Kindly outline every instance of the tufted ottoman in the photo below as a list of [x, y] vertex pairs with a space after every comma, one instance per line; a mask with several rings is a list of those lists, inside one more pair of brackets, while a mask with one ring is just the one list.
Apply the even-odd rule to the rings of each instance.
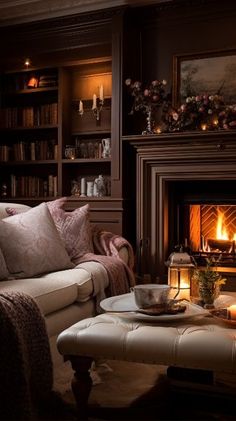
[[66, 358], [70, 360], [75, 373], [72, 383], [72, 389], [77, 403], [79, 418], [86, 419], [86, 407], [91, 387], [91, 379], [89, 373], [90, 366], [94, 359], [102, 358], [163, 365], [192, 369], [207, 370], [235, 374], [236, 370], [236, 330], [220, 323], [212, 317], [200, 317], [186, 321], [157, 324], [135, 321], [118, 314], [106, 313], [96, 317], [85, 319], [75, 324], [61, 333], [58, 338], [57, 344], [59, 352]]

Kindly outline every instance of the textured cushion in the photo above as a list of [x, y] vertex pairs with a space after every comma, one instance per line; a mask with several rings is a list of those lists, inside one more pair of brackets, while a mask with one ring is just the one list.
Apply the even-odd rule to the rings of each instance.
[[9, 274], [8, 270], [6, 266], [5, 260], [1, 250], [0, 248], [0, 280], [5, 279], [7, 278]]
[[91, 231], [89, 217], [89, 205], [87, 204], [82, 207], [78, 208], [71, 212], [64, 211], [61, 207], [63, 202], [62, 199], [48, 202], [48, 207], [54, 220], [56, 226], [65, 244], [68, 253], [72, 261], [74, 261], [80, 257], [87, 253], [93, 253], [93, 249]]
[[22, 213], [3, 219], [0, 223], [0, 244], [9, 272], [16, 277], [28, 277], [47, 272], [70, 268], [74, 266], [71, 262], [62, 240], [61, 240], [46, 204], [42, 203], [26, 212]]

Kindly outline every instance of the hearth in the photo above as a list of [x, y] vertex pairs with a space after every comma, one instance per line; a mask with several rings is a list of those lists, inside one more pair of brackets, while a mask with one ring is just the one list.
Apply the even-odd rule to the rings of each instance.
[[198, 265], [205, 265], [207, 257], [212, 259], [218, 267], [231, 268], [236, 268], [236, 207], [235, 182], [231, 180], [226, 181], [220, 180], [210, 180], [192, 181], [186, 180], [184, 181], [171, 181], [169, 187], [169, 202], [170, 206], [169, 225], [169, 230], [174, 234], [170, 241], [170, 247], [174, 248], [174, 243], [183, 245], [191, 254], [195, 259]]
[[[205, 133], [199, 132], [123, 137], [131, 145], [136, 163], [136, 245], [139, 252], [138, 269], [141, 274], [150, 274], [150, 280], [155, 281], [157, 277], [162, 282], [167, 282], [167, 268], [165, 263], [177, 244], [184, 244], [201, 265], [207, 256], [214, 256], [223, 272], [227, 273], [233, 286], [226, 285], [226, 289], [236, 289], [236, 243], [235, 239], [236, 227], [236, 133], [227, 131], [217, 131]], [[221, 238], [216, 236], [216, 221], [220, 215], [222, 219]], [[227, 237], [223, 229], [227, 227]]]

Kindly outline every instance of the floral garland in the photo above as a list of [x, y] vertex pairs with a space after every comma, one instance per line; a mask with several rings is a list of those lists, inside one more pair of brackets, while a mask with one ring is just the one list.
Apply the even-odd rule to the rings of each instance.
[[149, 120], [153, 118], [153, 114], [158, 108], [162, 107], [162, 114], [160, 124], [154, 124], [149, 122], [149, 128], [143, 134], [153, 133], [198, 130], [208, 131], [209, 130], [225, 130], [236, 129], [236, 104], [230, 105], [225, 105], [223, 96], [218, 94], [210, 95], [206, 93], [186, 98], [185, 102], [175, 109], [171, 104], [170, 95], [165, 93], [166, 80], [153, 80], [147, 87], [143, 88], [140, 81], [133, 82], [129, 77], [125, 82], [133, 99], [133, 102], [129, 114], [133, 115], [135, 111], [140, 111], [149, 116]]
[[230, 105], [226, 106], [222, 96], [217, 94], [215, 95], [210, 95], [205, 94], [185, 98], [187, 100], [177, 109], [170, 107], [163, 119], [166, 126], [166, 131], [170, 132], [190, 130], [211, 130], [222, 129], [226, 130], [236, 128], [236, 105]]

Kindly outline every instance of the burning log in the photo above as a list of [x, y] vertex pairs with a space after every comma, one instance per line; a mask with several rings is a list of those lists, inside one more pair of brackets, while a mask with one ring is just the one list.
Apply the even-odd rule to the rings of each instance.
[[216, 251], [229, 253], [233, 251], [234, 245], [234, 241], [218, 239], [208, 239], [207, 242], [208, 246], [209, 246], [211, 251]]

